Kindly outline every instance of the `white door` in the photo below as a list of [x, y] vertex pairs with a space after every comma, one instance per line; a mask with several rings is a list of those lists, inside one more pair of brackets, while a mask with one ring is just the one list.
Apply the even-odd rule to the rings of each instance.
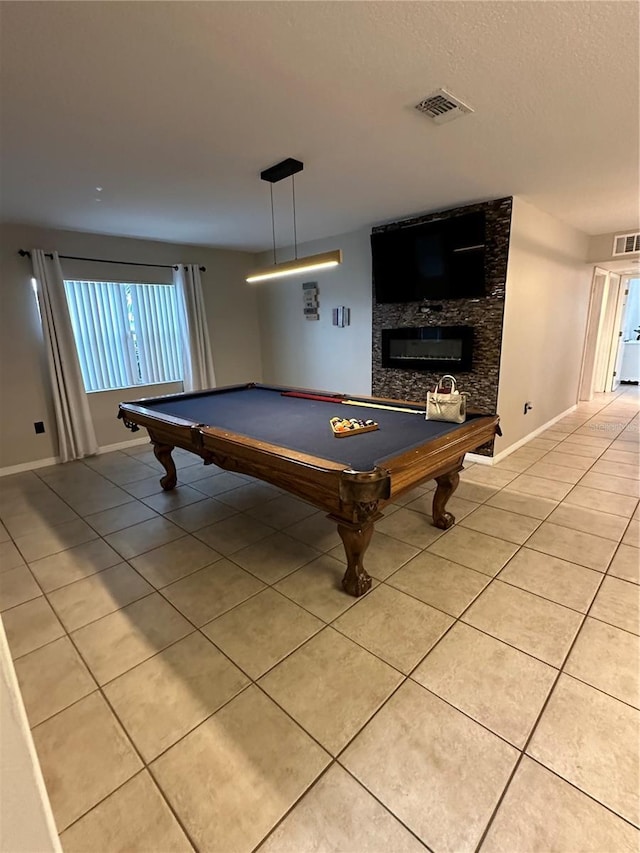
[[620, 284], [620, 275], [609, 272], [602, 315], [602, 321], [598, 338], [595, 373], [593, 389], [596, 394], [611, 391], [611, 378], [613, 371], [613, 366], [609, 369], [616, 314]]
[[579, 400], [588, 401], [593, 398], [594, 388], [594, 377], [599, 335], [602, 326], [604, 302], [606, 295], [608, 275], [607, 271], [594, 266], [594, 270], [587, 323], [583, 359], [579, 391]]
[[627, 301], [629, 293], [629, 285], [628, 280], [622, 279], [619, 289], [618, 304], [616, 310], [616, 318], [614, 328], [614, 338], [612, 342], [612, 349], [610, 363], [611, 390], [614, 391], [619, 387], [620, 382], [622, 358], [624, 353], [624, 337], [623, 333]]

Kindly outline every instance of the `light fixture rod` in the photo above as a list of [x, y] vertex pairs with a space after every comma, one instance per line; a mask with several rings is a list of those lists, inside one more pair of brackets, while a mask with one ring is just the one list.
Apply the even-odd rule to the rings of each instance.
[[292, 196], [293, 218], [294, 245], [294, 257], [297, 261], [298, 258], [297, 247], [297, 238], [296, 215], [295, 186], [295, 175], [292, 175]]
[[275, 225], [274, 212], [273, 189], [273, 185], [271, 182], [270, 186], [271, 206], [272, 229], [273, 249], [273, 258], [274, 266], [276, 263], [276, 248]]
[[294, 175], [303, 170], [305, 164], [292, 158], [288, 158], [264, 170], [260, 174], [261, 179], [268, 182], [272, 185], [286, 178], [292, 178], [293, 233], [295, 259], [277, 264], [276, 251], [275, 218], [273, 191], [273, 186], [270, 193], [271, 203], [273, 254], [274, 265], [255, 270], [246, 277], [246, 282], [256, 282], [324, 269], [336, 266], [342, 263], [342, 253], [339, 249], [305, 257], [298, 259], [297, 232], [297, 218]]

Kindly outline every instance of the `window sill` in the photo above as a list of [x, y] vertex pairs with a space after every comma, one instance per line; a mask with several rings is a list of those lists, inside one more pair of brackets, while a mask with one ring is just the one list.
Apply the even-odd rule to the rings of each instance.
[[167, 381], [129, 386], [123, 386], [84, 392], [88, 395], [104, 394], [119, 391], [139, 391], [158, 386], [179, 385], [183, 385], [183, 380], [171, 380]]

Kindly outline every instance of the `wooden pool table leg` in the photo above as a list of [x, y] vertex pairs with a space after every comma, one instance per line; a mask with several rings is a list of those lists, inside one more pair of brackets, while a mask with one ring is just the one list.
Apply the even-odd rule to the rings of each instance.
[[153, 447], [154, 455], [166, 471], [166, 475], [161, 478], [160, 483], [164, 490], [171, 490], [176, 486], [177, 480], [177, 476], [175, 464], [172, 457], [173, 446], [153, 441]]
[[435, 478], [437, 484], [437, 488], [434, 495], [432, 513], [434, 525], [441, 529], [447, 529], [453, 525], [455, 521], [455, 517], [449, 512], [445, 511], [445, 506], [449, 499], [456, 489], [459, 483], [459, 471], [461, 467], [441, 475]]
[[364, 568], [362, 560], [373, 533], [373, 522], [350, 526], [338, 522], [338, 532], [343, 542], [347, 559], [347, 569], [342, 581], [342, 585], [345, 591], [351, 595], [357, 597], [363, 595], [371, 588], [372, 580]]

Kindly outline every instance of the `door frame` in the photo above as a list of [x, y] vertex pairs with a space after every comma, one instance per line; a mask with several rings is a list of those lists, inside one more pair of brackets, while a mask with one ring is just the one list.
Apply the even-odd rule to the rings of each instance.
[[617, 273], [609, 271], [603, 306], [602, 318], [597, 345], [596, 364], [594, 375], [594, 393], [607, 393], [611, 391], [611, 384], [613, 369], [610, 365], [614, 338], [616, 334], [616, 319], [619, 302], [621, 276]]
[[627, 297], [629, 292], [627, 276], [623, 275], [619, 275], [619, 280], [612, 339], [607, 371], [607, 390], [611, 391], [615, 391], [618, 387], [620, 383], [619, 374], [623, 351], [623, 328]]
[[578, 396], [578, 401], [589, 401], [593, 399], [593, 388], [595, 376], [596, 362], [600, 332], [602, 327], [609, 272], [601, 267], [594, 266], [592, 280], [584, 344]]

